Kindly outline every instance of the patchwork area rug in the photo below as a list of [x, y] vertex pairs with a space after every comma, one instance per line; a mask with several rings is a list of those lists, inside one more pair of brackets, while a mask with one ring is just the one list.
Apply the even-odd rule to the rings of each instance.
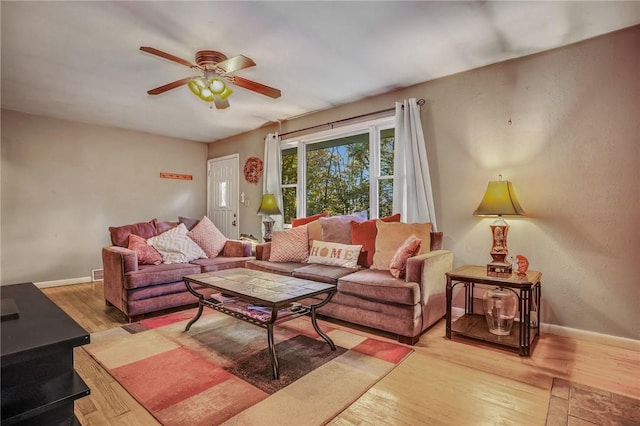
[[587, 425], [605, 425], [609, 426], [618, 425], [640, 425], [640, 400], [635, 399], [592, 387], [567, 381], [554, 377], [546, 424], [548, 426]]
[[187, 322], [195, 315], [195, 308], [130, 324], [91, 335], [91, 344], [82, 347], [102, 366], [142, 405], [160, 422], [166, 425], [258, 425], [323, 425], [357, 399], [412, 352], [409, 347], [362, 336], [336, 328], [329, 323], [319, 321], [322, 330], [330, 336], [338, 348], [334, 352], [316, 333], [308, 317], [300, 317], [275, 327], [275, 339], [280, 369], [280, 379], [273, 380], [267, 346], [267, 330], [208, 309], [187, 333], [183, 331]]

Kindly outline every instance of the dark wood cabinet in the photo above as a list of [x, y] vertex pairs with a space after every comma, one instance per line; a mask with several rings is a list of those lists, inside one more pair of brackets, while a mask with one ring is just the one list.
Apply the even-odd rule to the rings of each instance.
[[9, 315], [0, 323], [1, 335], [0, 359], [1, 377], [1, 425], [51, 425], [78, 424], [74, 414], [74, 400], [89, 395], [90, 390], [73, 368], [73, 348], [90, 342], [90, 335], [70, 317], [48, 298], [31, 282], [0, 287], [0, 296], [3, 300], [3, 308], [10, 306], [17, 308], [17, 315]]

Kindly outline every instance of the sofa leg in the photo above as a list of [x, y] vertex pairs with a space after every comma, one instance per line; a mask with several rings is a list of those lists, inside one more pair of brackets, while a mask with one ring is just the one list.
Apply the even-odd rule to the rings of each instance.
[[413, 346], [419, 341], [420, 337], [419, 335], [411, 337], [412, 336], [406, 336], [398, 335], [397, 339], [399, 343], [406, 344], [412, 346]]
[[145, 316], [146, 315], [142, 314], [141, 315], [127, 316], [127, 320], [129, 323], [136, 322], [137, 322], [145, 318]]

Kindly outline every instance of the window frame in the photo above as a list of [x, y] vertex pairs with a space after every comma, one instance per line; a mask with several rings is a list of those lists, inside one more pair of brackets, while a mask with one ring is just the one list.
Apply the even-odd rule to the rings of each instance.
[[[370, 160], [369, 175], [369, 206], [370, 218], [379, 218], [379, 180], [393, 180], [393, 175], [380, 176], [381, 140], [380, 136], [382, 131], [395, 128], [395, 116], [387, 116], [340, 127], [281, 140], [280, 147], [281, 151], [297, 148], [297, 182], [293, 184], [284, 184], [280, 182], [281, 188], [296, 188], [296, 217], [305, 217], [307, 204], [306, 189], [306, 173], [307, 169], [306, 158], [307, 147], [313, 144], [346, 137], [367, 133], [369, 134], [369, 156]], [[299, 196], [304, 193], [304, 197]]]

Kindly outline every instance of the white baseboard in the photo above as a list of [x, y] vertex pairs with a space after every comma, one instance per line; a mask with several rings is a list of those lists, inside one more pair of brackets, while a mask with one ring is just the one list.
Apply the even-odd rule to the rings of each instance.
[[89, 276], [87, 277], [83, 277], [51, 281], [35, 282], [34, 285], [39, 288], [45, 288], [52, 287], [69, 285], [74, 284], [86, 283], [91, 282], [91, 277]]
[[[540, 326], [541, 327], [540, 331], [544, 334], [550, 334], [563, 337], [569, 337], [579, 340], [603, 344], [607, 345], [636, 351], [640, 351], [640, 340], [631, 339], [592, 332], [553, 324], [541, 323]], [[452, 307], [452, 315], [454, 318], [464, 315], [464, 308]]]

